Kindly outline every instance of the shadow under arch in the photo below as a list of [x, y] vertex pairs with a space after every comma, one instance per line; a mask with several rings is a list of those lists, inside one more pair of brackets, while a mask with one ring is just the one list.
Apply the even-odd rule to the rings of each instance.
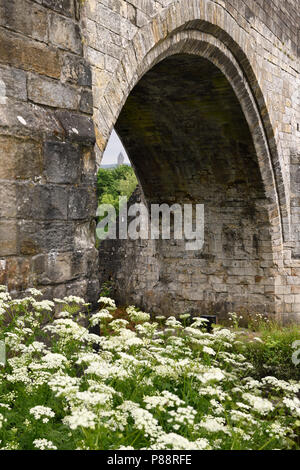
[[[283, 255], [282, 251], [283, 243], [289, 240], [290, 234], [290, 221], [286, 193], [286, 187], [272, 127], [261, 89], [248, 59], [238, 44], [224, 31], [220, 27], [201, 20], [195, 20], [186, 23], [175, 29], [166, 37], [158, 41], [145, 55], [138, 65], [136, 69], [132, 69], [127, 77], [128, 84], [123, 87], [120, 77], [124, 71], [127, 59], [123, 59], [117, 72], [104, 93], [105, 106], [108, 107], [109, 98], [113, 97], [110, 109], [113, 121], [108, 124], [111, 131], [132, 89], [153, 66], [165, 58], [181, 52], [207, 58], [223, 72], [232, 86], [241, 105], [253, 138], [261, 173], [263, 178], [269, 200], [272, 201], [273, 206], [270, 212], [274, 229], [273, 238], [277, 258], [281, 260]], [[136, 40], [136, 48], [144, 50], [145, 48], [141, 37]], [[209, 29], [209, 33], [194, 29], [196, 22], [198, 27]], [[101, 136], [101, 130], [99, 130], [100, 139], [107, 142], [108, 136]], [[210, 33], [218, 30], [217, 36], [221, 37], [222, 41]], [[101, 110], [101, 102], [97, 105]]]
[[201, 19], [195, 19], [186, 23], [173, 31], [172, 35], [180, 31], [200, 31], [212, 36], [222, 43], [232, 55], [235, 59], [241, 70], [249, 86], [253, 98], [256, 104], [256, 108], [260, 119], [264, 136], [266, 150], [269, 155], [270, 165], [272, 169], [278, 199], [279, 211], [279, 215], [281, 219], [281, 226], [283, 242], [288, 242], [290, 239], [290, 219], [289, 202], [286, 193], [286, 186], [280, 160], [281, 148], [278, 148], [266, 102], [261, 88], [249, 59], [246, 54], [233, 38], [223, 29], [217, 25]]
[[148, 203], [204, 203], [206, 207], [206, 237], [203, 252], [187, 253], [184, 249], [184, 241], [169, 242], [151, 240], [142, 244], [132, 241], [105, 241], [100, 251], [104, 266], [101, 275], [104, 282], [108, 275], [107, 264], [110, 263], [110, 277], [117, 279], [115, 296], [121, 302], [132, 303], [164, 314], [183, 311], [225, 313], [230, 310], [275, 311], [275, 290], [269, 278], [276, 261], [276, 254], [273, 249], [274, 244], [280, 245], [282, 238], [277, 194], [266, 140], [255, 101], [240, 69], [224, 45], [220, 45], [216, 38], [191, 30], [177, 33], [158, 46], [160, 53], [154, 50], [149, 52], [144, 69], [124, 104], [116, 122], [115, 127], [129, 155]]

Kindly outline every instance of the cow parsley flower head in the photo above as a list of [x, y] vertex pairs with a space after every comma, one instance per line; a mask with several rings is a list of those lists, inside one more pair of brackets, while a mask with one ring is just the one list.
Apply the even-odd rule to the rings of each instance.
[[85, 302], [86, 301], [82, 298], [78, 296], [70, 295], [71, 296], [67, 296], [62, 299], [61, 303], [70, 304], [75, 304], [84, 306], [88, 306], [89, 304]]
[[0, 301], [7, 302], [11, 301], [12, 300], [11, 297], [8, 292], [4, 291], [0, 292]]
[[274, 407], [272, 403], [268, 400], [252, 394], [248, 393], [244, 393], [243, 396], [244, 400], [246, 400], [252, 407], [256, 412], [262, 415], [266, 415], [270, 412], [273, 411]]
[[209, 321], [208, 319], [201, 317], [195, 317], [193, 318], [193, 322], [191, 326], [193, 328], [195, 328], [204, 327]]
[[0, 430], [3, 426], [3, 425], [7, 420], [0, 412]]
[[191, 442], [184, 437], [178, 434], [172, 432], [170, 433], [165, 433], [160, 435], [156, 443], [149, 448], [152, 450], [164, 450], [168, 449], [177, 450], [204, 450], [209, 448], [209, 442], [205, 439], [199, 439], [195, 442]]
[[158, 321], [165, 321], [166, 319], [166, 317], [161, 315], [157, 315], [156, 317], [155, 315], [155, 319]]
[[292, 399], [285, 397], [283, 400], [284, 405], [291, 411], [292, 415], [297, 416], [295, 417], [300, 417], [300, 400], [296, 397], [292, 398]]
[[182, 320], [185, 320], [191, 317], [191, 314], [187, 313], [186, 314], [182, 314], [178, 317]]
[[110, 326], [114, 331], [118, 332], [126, 327], [129, 323], [127, 320], [123, 319], [117, 319], [110, 322]]
[[30, 288], [25, 291], [28, 292], [31, 296], [35, 297], [39, 297], [43, 295], [43, 293], [39, 290], [34, 288]]
[[33, 415], [36, 420], [40, 420], [44, 423], [47, 423], [49, 420], [49, 418], [53, 418], [55, 415], [55, 414], [51, 408], [43, 406], [35, 406], [29, 410], [29, 413]]
[[207, 431], [212, 433], [223, 432], [227, 434], [229, 433], [226, 423], [224, 418], [211, 416], [208, 415], [200, 422], [198, 426], [201, 428], [203, 428]]
[[54, 306], [55, 306], [54, 302], [53, 302], [49, 300], [35, 301], [34, 298], [32, 304], [34, 309], [38, 312], [39, 312], [45, 311], [52, 312]]
[[98, 301], [98, 303], [102, 304], [108, 307], [114, 308], [115, 310], [116, 306], [115, 301], [112, 299], [108, 297], [100, 297]]
[[203, 348], [203, 352], [209, 355], [214, 356], [216, 355], [216, 353], [212, 348], [205, 346]]
[[57, 450], [57, 448], [53, 443], [53, 442], [46, 439], [35, 439], [33, 442], [34, 445], [37, 449], [42, 450]]
[[66, 357], [64, 355], [56, 353], [47, 353], [46, 355], [42, 357], [42, 362], [46, 367], [50, 369], [63, 367], [67, 362], [68, 361]]
[[110, 320], [114, 317], [109, 313], [110, 312], [106, 309], [103, 309], [98, 312], [92, 315], [90, 321], [91, 325], [94, 326], [98, 325], [100, 322]]
[[73, 430], [77, 429], [79, 427], [85, 428], [94, 429], [96, 425], [96, 418], [97, 418], [96, 414], [91, 411], [89, 411], [85, 408], [81, 409], [78, 409], [73, 411], [72, 415], [67, 416], [63, 419], [63, 423], [65, 424]]
[[139, 323], [147, 322], [150, 320], [150, 316], [149, 314], [145, 312], [135, 310], [129, 313], [129, 317], [132, 322]]

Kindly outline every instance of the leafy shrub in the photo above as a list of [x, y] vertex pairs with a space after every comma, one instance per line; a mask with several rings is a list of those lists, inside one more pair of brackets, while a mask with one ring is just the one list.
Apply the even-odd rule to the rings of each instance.
[[244, 342], [242, 350], [243, 355], [253, 364], [254, 368], [252, 375], [253, 377], [260, 378], [270, 375], [275, 375], [277, 378], [285, 380], [291, 379], [300, 380], [300, 364], [294, 363], [292, 359], [295, 352], [293, 346], [300, 338], [300, 333], [298, 325], [281, 326], [275, 323], [267, 325], [264, 329], [261, 327], [254, 340]]
[[119, 196], [126, 196], [128, 200], [138, 184], [133, 168], [127, 165], [121, 165], [110, 169], [104, 169], [100, 168], [97, 178], [99, 204], [112, 204], [118, 215], [119, 207]]

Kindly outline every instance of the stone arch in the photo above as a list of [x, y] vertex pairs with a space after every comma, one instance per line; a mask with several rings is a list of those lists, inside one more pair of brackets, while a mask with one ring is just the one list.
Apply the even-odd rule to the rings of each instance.
[[[287, 210], [286, 193], [286, 188], [274, 136], [273, 130], [259, 85], [249, 62], [243, 52], [225, 32], [225, 43], [213, 35], [190, 27], [196, 22], [188, 23], [176, 29], [164, 39], [158, 40], [157, 44], [152, 47], [147, 51], [144, 44], [146, 40], [142, 33], [139, 38], [135, 38], [135, 50], [144, 50], [144, 55], [142, 61], [126, 75], [125, 70], [128, 57], [124, 57], [114, 77], [102, 95], [102, 99], [97, 105], [98, 110], [95, 115], [96, 135], [100, 150], [104, 150], [107, 141], [111, 131], [131, 91], [139, 81], [154, 65], [168, 57], [182, 52], [205, 57], [222, 71], [232, 86], [245, 114], [254, 141], [261, 173], [265, 184], [267, 196], [271, 202], [270, 211], [272, 222], [274, 228], [273, 235], [274, 246], [278, 246], [277, 255], [278, 261], [281, 257], [283, 242], [289, 240], [289, 215]], [[249, 78], [236, 58], [237, 51], [241, 52], [239, 58], [245, 63]], [[235, 54], [227, 47], [226, 43], [235, 44]], [[207, 29], [215, 30], [214, 25], [204, 22]], [[128, 56], [132, 55], [131, 44], [127, 52]], [[105, 119], [101, 114], [101, 108], [105, 109]], [[152, 24], [151, 32], [155, 29]], [[101, 129], [96, 125], [100, 123]]]
[[[122, 61], [122, 69], [117, 72], [114, 81], [110, 83], [106, 91], [107, 104], [110, 98], [113, 103], [117, 103], [116, 107], [111, 106], [111, 127], [116, 123], [128, 98], [140, 81], [158, 64], [162, 63], [165, 59], [183, 54], [202, 58], [206, 60], [222, 72], [233, 89], [247, 122], [254, 144], [260, 172], [268, 202], [268, 216], [272, 229], [271, 233], [272, 245], [271, 256], [273, 265], [280, 265], [282, 253], [283, 233], [286, 226], [283, 212], [280, 207], [280, 197], [277, 186], [283, 183], [275, 179], [279, 176], [274, 172], [274, 163], [269, 144], [265, 125], [262, 119], [262, 113], [257, 99], [243, 69], [227, 45], [214, 35], [199, 30], [191, 29], [189, 23], [188, 28], [178, 28], [172, 33], [152, 47], [145, 54], [140, 64], [125, 78], [124, 64], [126, 59]], [[121, 297], [126, 301], [139, 301], [137, 297], [132, 297]], [[269, 287], [271, 296], [275, 294], [275, 284]], [[151, 299], [144, 304], [147, 308], [151, 308]], [[260, 275], [255, 275], [256, 282], [260, 283]], [[276, 310], [274, 298], [271, 309]], [[141, 43], [135, 45], [136, 49], [142, 48]], [[153, 256], [155, 250], [152, 245], [150, 251]], [[150, 288], [150, 297], [154, 295]], [[108, 243], [108, 253], [111, 247]], [[147, 254], [149, 257], [149, 245]]]
[[[229, 79], [234, 81], [232, 72], [236, 70], [240, 79], [244, 84], [238, 97], [241, 101], [248, 121], [252, 120], [252, 126], [256, 147], [260, 154], [265, 154], [259, 160], [276, 207], [274, 214], [278, 218], [277, 231], [280, 232], [281, 244], [290, 240], [290, 212], [288, 190], [288, 184], [283, 167], [283, 162], [281, 146], [272, 124], [262, 90], [259, 83], [260, 66], [255, 61], [255, 46], [246, 35], [246, 29], [243, 28], [245, 20], [242, 15], [228, 11], [226, 5], [206, 0], [198, 1], [192, 0], [188, 3], [178, 0], [165, 9], [150, 22], [140, 29], [129, 43], [111, 82], [101, 95], [102, 99], [97, 103], [96, 128], [98, 119], [101, 123], [101, 128], [97, 133], [100, 152], [104, 149], [112, 128], [130, 92], [146, 71], [152, 67], [163, 53], [162, 49], [168, 48], [167, 54], [172, 54], [172, 48], [176, 48], [176, 42], [180, 36], [186, 38], [190, 34], [201, 42], [201, 34], [205, 34], [210, 43], [215, 43], [216, 50], [223, 51], [227, 59], [226, 67], [231, 68], [231, 75]], [[242, 93], [246, 90], [252, 106], [247, 110], [246, 98]], [[100, 113], [104, 109], [105, 119]], [[212, 54], [211, 59], [217, 58]], [[235, 87], [237, 93], [239, 87]]]

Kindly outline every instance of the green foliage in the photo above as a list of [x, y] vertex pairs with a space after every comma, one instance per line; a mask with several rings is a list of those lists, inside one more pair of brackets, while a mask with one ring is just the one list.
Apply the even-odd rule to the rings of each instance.
[[241, 341], [238, 345], [237, 350], [241, 350], [242, 354], [254, 365], [252, 376], [259, 379], [270, 375], [274, 375], [279, 379], [285, 380], [292, 379], [299, 380], [300, 376], [300, 365], [295, 365], [292, 359], [295, 352], [293, 346], [295, 342], [300, 340], [300, 330], [299, 325], [290, 324], [288, 325], [283, 325], [279, 322], [272, 319], [266, 315], [258, 313], [241, 312], [238, 314], [234, 312], [228, 314], [228, 320], [223, 322], [231, 327], [239, 336]]
[[110, 169], [99, 169], [97, 181], [98, 183], [98, 196], [99, 204], [112, 204], [118, 215], [119, 207], [119, 196], [125, 196], [129, 199], [138, 184], [133, 168], [127, 165], [123, 165]]
[[252, 375], [256, 378], [261, 378], [270, 375], [274, 375], [279, 379], [286, 380], [293, 379], [300, 380], [300, 365], [293, 364], [292, 357], [294, 352], [293, 345], [295, 342], [300, 340], [300, 331], [298, 325], [281, 326], [278, 324], [271, 322], [264, 325], [262, 323], [256, 333], [257, 335], [253, 341], [246, 341], [243, 346], [243, 355], [253, 364], [254, 368]]
[[111, 281], [107, 281], [102, 284], [101, 289], [100, 295], [104, 297], [109, 297], [113, 289], [113, 282]]
[[[124, 311], [125, 318], [116, 318], [116, 303], [109, 297], [100, 297], [98, 311], [90, 315], [84, 299], [72, 296], [50, 301], [36, 300], [42, 294], [35, 289], [30, 289], [26, 298], [14, 300], [0, 285], [0, 339], [5, 340], [8, 356], [7, 364], [0, 368], [0, 449], [61, 449], [111, 450], [121, 449], [183, 450], [202, 449], [246, 450], [299, 449], [298, 436], [300, 420], [299, 384], [295, 381], [280, 381], [275, 376], [256, 380], [251, 377], [255, 371], [252, 363], [239, 350], [239, 332], [216, 326], [211, 334], [205, 331], [203, 318], [193, 318], [189, 328], [174, 317], [157, 317], [152, 322], [150, 315], [131, 306]], [[261, 331], [262, 341], [267, 341], [266, 348], [279, 350], [277, 342], [287, 348], [296, 335], [292, 330], [288, 334], [272, 328], [270, 332]], [[97, 328], [101, 335], [91, 333], [89, 328]], [[103, 292], [108, 294], [110, 286], [106, 285]], [[186, 313], [179, 320], [188, 320]]]

